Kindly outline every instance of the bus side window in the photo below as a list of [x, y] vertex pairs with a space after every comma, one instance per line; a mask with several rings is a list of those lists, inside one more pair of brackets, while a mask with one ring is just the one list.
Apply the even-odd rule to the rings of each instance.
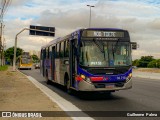
[[43, 55], [43, 50], [41, 48], [40, 58], [42, 61]]
[[43, 52], [43, 59], [47, 58], [46, 57], [46, 49], [44, 49]]
[[49, 57], [49, 47], [47, 47], [46, 50], [46, 59], [50, 58]]
[[51, 59], [52, 53], [52, 46], [50, 46], [49, 49], [49, 59]]
[[56, 58], [59, 58], [59, 42], [56, 46]]
[[48, 54], [48, 48], [45, 49], [46, 54], [45, 59], [49, 56], [47, 56]]
[[47, 57], [49, 60], [49, 57], [50, 51], [48, 46], [48, 53]]
[[61, 57], [61, 43], [59, 43], [59, 57]]
[[66, 41], [64, 41], [64, 57], [66, 57], [66, 51], [65, 53], [66, 47]]
[[79, 40], [75, 39], [74, 52], [75, 56], [77, 56], [77, 44], [78, 42], [77, 41]]
[[67, 39], [65, 46], [65, 57], [69, 57], [69, 41]]
[[64, 56], [64, 42], [61, 42], [60, 53], [60, 57], [63, 58]]

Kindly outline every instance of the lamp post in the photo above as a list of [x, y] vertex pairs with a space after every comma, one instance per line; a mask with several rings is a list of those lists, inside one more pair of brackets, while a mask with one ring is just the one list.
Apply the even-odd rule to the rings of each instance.
[[89, 28], [91, 25], [91, 8], [96, 6], [86, 5], [90, 8], [90, 12], [89, 23]]
[[15, 40], [14, 51], [13, 65], [13, 71], [16, 71], [16, 55], [17, 45], [18, 35], [22, 33], [23, 31], [27, 30], [40, 31], [41, 32], [52, 33], [52, 34], [56, 32], [43, 30], [35, 29], [27, 28], [23, 28], [20, 32], [16, 34]]

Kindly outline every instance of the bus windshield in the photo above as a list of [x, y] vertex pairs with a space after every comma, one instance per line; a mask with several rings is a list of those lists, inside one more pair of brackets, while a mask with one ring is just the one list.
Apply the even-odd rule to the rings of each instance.
[[22, 58], [21, 61], [22, 64], [27, 64], [31, 63], [31, 58]]
[[80, 60], [79, 58], [80, 65], [84, 66], [95, 67], [112, 67], [127, 66], [131, 65], [131, 49], [130, 44], [129, 42], [113, 41], [114, 42], [106, 41], [101, 41], [95, 40], [85, 41], [85, 40], [81, 42], [80, 51]]

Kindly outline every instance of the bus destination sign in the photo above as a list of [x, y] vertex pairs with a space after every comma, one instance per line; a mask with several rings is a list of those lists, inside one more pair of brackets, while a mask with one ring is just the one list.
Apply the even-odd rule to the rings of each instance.
[[116, 31], [97, 31], [89, 30], [85, 30], [84, 32], [83, 30], [82, 36], [85, 37], [107, 37], [114, 38], [117, 37], [115, 38], [120, 37], [124, 37], [124, 32]]

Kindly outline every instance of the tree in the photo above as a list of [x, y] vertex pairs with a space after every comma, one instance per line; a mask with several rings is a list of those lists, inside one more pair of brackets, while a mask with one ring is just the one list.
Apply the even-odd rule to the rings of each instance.
[[137, 59], [132, 62], [132, 66], [136, 66], [139, 67], [139, 60]]
[[160, 59], [157, 59], [157, 64], [156, 62], [157, 68], [160, 68]]
[[31, 56], [34, 62], [39, 62], [39, 59], [37, 55], [33, 55]]
[[156, 68], [157, 66], [157, 60], [154, 60], [150, 62], [149, 63], [147, 67], [152, 68]]
[[[10, 63], [11, 65], [13, 63], [14, 51], [14, 47], [11, 47], [7, 49], [4, 54], [6, 61]], [[20, 56], [20, 54], [21, 56], [24, 50], [20, 48], [17, 48], [16, 53], [16, 57]]]
[[153, 56], [142, 56], [140, 60], [139, 61], [139, 67], [147, 67], [150, 62], [156, 59], [153, 58]]

